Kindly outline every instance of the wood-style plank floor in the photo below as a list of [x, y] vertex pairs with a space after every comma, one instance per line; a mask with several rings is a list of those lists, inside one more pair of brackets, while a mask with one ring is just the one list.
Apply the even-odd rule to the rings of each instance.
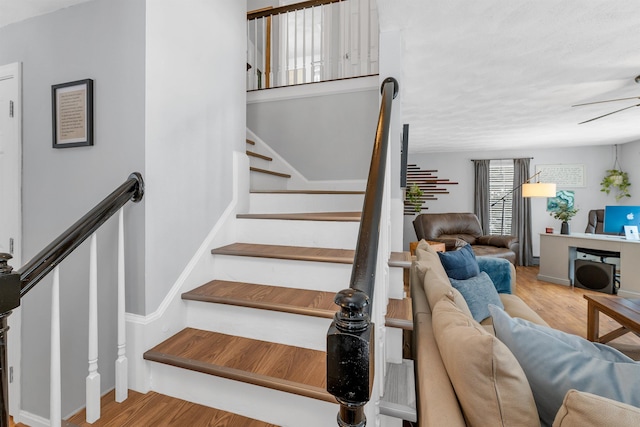
[[[538, 281], [536, 277], [539, 271], [538, 267], [517, 267], [517, 279], [516, 294], [520, 297], [544, 319], [551, 327], [586, 338], [587, 330], [587, 300], [583, 298], [583, 294], [606, 295], [599, 292]], [[600, 333], [604, 334], [619, 328], [619, 324], [605, 315], [600, 315]], [[640, 338], [632, 334], [627, 334], [611, 342], [614, 344], [621, 344], [640, 347]]]
[[145, 394], [129, 391], [129, 398], [123, 403], [115, 403], [115, 394], [113, 390], [102, 398], [101, 419], [91, 424], [85, 421], [86, 415], [84, 409], [68, 420], [79, 427], [144, 427], [148, 426], [161, 427], [182, 427], [186, 426], [219, 427], [267, 427], [273, 425], [234, 414], [173, 398], [153, 392]]

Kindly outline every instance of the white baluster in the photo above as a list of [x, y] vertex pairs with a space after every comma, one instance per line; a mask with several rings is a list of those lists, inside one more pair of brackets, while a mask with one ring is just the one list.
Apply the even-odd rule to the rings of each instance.
[[117, 359], [115, 363], [115, 371], [116, 377], [115, 379], [116, 393], [115, 401], [119, 403], [127, 399], [128, 395], [128, 361], [126, 355], [126, 336], [125, 313], [125, 268], [124, 245], [124, 232], [123, 207], [119, 212], [118, 245], [118, 276], [117, 315]]
[[50, 423], [51, 427], [61, 427], [61, 375], [60, 336], [59, 275], [59, 267], [57, 266], [53, 271], [53, 280], [51, 294], [51, 346], [50, 369]]
[[89, 345], [88, 352], [89, 374], [86, 379], [86, 421], [91, 424], [100, 418], [100, 375], [98, 372], [98, 323], [97, 302], [98, 298], [97, 293], [97, 240], [95, 232], [91, 237], [90, 242], [89, 301]]

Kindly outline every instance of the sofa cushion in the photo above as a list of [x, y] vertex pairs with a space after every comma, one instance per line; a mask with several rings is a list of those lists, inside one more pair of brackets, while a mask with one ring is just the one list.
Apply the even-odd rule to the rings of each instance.
[[564, 397], [563, 403], [554, 420], [553, 427], [572, 427], [601, 426], [612, 425], [612, 420], [615, 420], [615, 427], [636, 427], [640, 425], [640, 408], [619, 402], [589, 393], [571, 389]]
[[566, 393], [571, 389], [589, 392], [635, 406], [640, 406], [640, 365], [618, 351], [606, 345], [590, 342], [580, 337], [517, 318], [512, 318], [503, 310], [495, 306], [490, 306], [496, 336], [507, 345], [515, 356], [526, 374], [532, 389], [543, 425], [551, 425]]
[[476, 426], [538, 426], [539, 422], [534, 399], [524, 372], [506, 346], [486, 331], [476, 322], [460, 311], [450, 299], [444, 298], [433, 308], [433, 329], [438, 348], [448, 374], [469, 425]]
[[465, 246], [455, 251], [447, 252], [439, 252], [437, 253], [448, 277], [460, 280], [465, 280], [478, 275], [480, 271], [473, 249], [468, 245]]
[[[516, 317], [524, 319], [540, 325], [548, 326], [548, 323], [543, 319], [530, 307], [521, 299], [518, 296], [509, 294], [499, 294], [500, 299], [503, 304], [505, 311], [512, 317]], [[493, 321], [491, 316], [481, 322], [482, 326], [488, 325], [492, 325]]]
[[493, 304], [504, 308], [497, 291], [489, 275], [485, 272], [481, 272], [477, 276], [464, 280], [458, 280], [450, 278], [451, 285], [461, 293], [468, 306], [474, 320], [480, 322], [491, 316], [487, 305]]

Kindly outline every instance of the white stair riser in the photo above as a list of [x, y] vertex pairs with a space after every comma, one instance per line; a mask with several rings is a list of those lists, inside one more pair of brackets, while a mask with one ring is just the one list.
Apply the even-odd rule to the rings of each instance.
[[405, 295], [403, 283], [404, 283], [404, 269], [399, 267], [389, 267], [389, 284], [388, 297], [395, 299], [402, 299], [410, 295]]
[[250, 190], [284, 190], [288, 188], [288, 182], [289, 178], [281, 177], [260, 172], [250, 171]]
[[280, 213], [335, 212], [350, 212], [361, 211], [363, 206], [364, 196], [360, 194], [270, 194], [252, 193], [250, 196], [250, 213]]
[[272, 162], [268, 160], [257, 157], [252, 156], [248, 156], [251, 168], [252, 167], [256, 167], [262, 169], [271, 170]]
[[321, 290], [335, 292], [349, 287], [351, 275], [352, 264], [344, 264], [288, 260], [220, 255], [214, 255], [214, 262], [215, 279], [235, 281], [303, 289]]
[[260, 244], [266, 244], [315, 247], [347, 249], [354, 249], [357, 239], [360, 222], [320, 221], [250, 219], [238, 219], [238, 242], [248, 242]]
[[151, 361], [152, 390], [167, 395], [214, 408], [220, 408], [226, 411], [285, 427], [323, 427], [335, 425], [339, 405], [331, 403], [227, 379], [157, 363]]
[[332, 319], [244, 307], [195, 301], [185, 301], [187, 305], [187, 326], [200, 329], [265, 341], [322, 351], [326, 351], [326, 335]]

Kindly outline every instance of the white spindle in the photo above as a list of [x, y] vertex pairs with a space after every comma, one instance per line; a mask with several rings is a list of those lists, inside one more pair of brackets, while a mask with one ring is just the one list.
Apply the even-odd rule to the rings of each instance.
[[266, 82], [267, 80], [267, 68], [266, 64], [267, 52], [266, 44], [267, 28], [267, 17], [262, 17], [261, 20], [261, 28], [262, 40], [261, 47], [262, 53], [260, 61], [262, 73], [262, 88], [267, 88]]
[[307, 8], [302, 11], [302, 57], [301, 55], [302, 61], [302, 84], [308, 82], [307, 77], [308, 68], [307, 63], [306, 47], [307, 23], [306, 25]]
[[298, 11], [294, 11], [294, 52], [293, 56], [294, 62], [294, 84], [298, 84], [298, 27]]
[[118, 243], [118, 261], [117, 304], [117, 359], [115, 363], [115, 370], [116, 402], [120, 403], [127, 399], [128, 395], [128, 361], [126, 355], [126, 335], [125, 312], [125, 268], [124, 245], [124, 223], [123, 214], [124, 208], [121, 208], [119, 212]]
[[285, 39], [285, 52], [284, 56], [285, 56], [284, 79], [284, 85], [288, 85], [291, 84], [289, 77], [289, 68], [290, 46], [289, 38], [290, 28], [290, 13], [286, 11], [285, 21], [287, 25], [283, 25], [284, 29]]
[[53, 280], [51, 294], [51, 343], [50, 372], [50, 423], [51, 427], [60, 427], [62, 418], [61, 413], [61, 367], [60, 344], [60, 319], [59, 276], [59, 267], [57, 266], [53, 271]]
[[254, 19], [254, 35], [255, 39], [253, 44], [254, 52], [254, 61], [253, 68], [254, 66], [253, 72], [255, 83], [254, 88], [260, 88], [260, 85], [258, 71], [259, 70], [258, 65], [260, 63], [258, 57], [258, 19]]
[[100, 375], [98, 372], [98, 322], [97, 303], [98, 299], [97, 292], [97, 238], [95, 233], [91, 235], [90, 244], [89, 301], [89, 322], [88, 353], [89, 373], [86, 379], [86, 421], [91, 424], [100, 418]]

